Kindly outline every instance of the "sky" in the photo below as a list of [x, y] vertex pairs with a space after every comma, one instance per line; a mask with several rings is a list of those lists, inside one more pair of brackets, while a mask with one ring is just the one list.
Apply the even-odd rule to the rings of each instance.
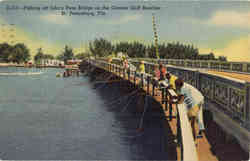
[[[30, 49], [32, 55], [36, 54], [38, 48], [42, 48], [45, 53], [56, 55], [62, 52], [65, 45], [73, 47], [75, 54], [87, 50], [88, 43], [96, 38], [102, 37], [115, 43], [122, 41], [139, 41], [146, 44], [154, 43], [154, 39], [152, 23], [152, 12], [155, 16], [156, 26], [160, 43], [165, 43], [178, 42], [192, 45], [198, 48], [200, 53], [205, 54], [212, 52], [217, 56], [225, 55], [230, 61], [250, 62], [250, 1], [155, 1], [132, 1], [98, 0], [94, 1], [82, 0], [0, 0], [0, 42], [24, 42]], [[93, 16], [83, 15], [69, 15], [70, 9], [65, 10], [66, 6], [71, 7], [78, 7], [78, 5], [88, 7], [129, 7], [134, 6], [161, 7], [157, 10], [118, 10], [114, 9], [104, 10], [105, 15], [97, 15]], [[51, 10], [50, 7], [63, 7], [68, 15], [61, 15], [61, 10]], [[30, 6], [42, 8], [48, 6], [49, 10], [27, 10]], [[73, 12], [98, 12], [95, 10], [71, 10]], [[18, 7], [20, 9], [12, 9]]]

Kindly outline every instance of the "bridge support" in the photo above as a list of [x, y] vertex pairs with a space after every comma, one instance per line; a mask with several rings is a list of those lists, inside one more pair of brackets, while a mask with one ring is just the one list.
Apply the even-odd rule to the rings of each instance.
[[[213, 121], [217, 123], [218, 125], [223, 131], [226, 135], [225, 140], [227, 142], [229, 142], [235, 139], [237, 139], [237, 140], [241, 146], [246, 152], [250, 151], [249, 142], [250, 142], [250, 138], [249, 131], [248, 131], [239, 124], [238, 124], [228, 116], [217, 109], [215, 104], [207, 100], [204, 102], [206, 102], [205, 109], [210, 111], [209, 113], [213, 114], [212, 115], [212, 117], [205, 114], [204, 116], [205, 124], [205, 125], [209, 124], [209, 119], [206, 117], [210, 117], [210, 119], [212, 118], [211, 122]], [[216, 131], [217, 130], [217, 133], [214, 134], [216, 135], [220, 135], [220, 132], [218, 132], [219, 129], [213, 129]]]

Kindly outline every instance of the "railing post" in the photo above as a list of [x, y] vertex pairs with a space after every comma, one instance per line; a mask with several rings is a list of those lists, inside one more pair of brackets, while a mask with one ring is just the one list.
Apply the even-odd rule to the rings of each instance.
[[246, 92], [245, 95], [245, 118], [246, 116], [245, 124], [246, 122], [245, 126], [248, 128], [250, 128], [250, 82], [246, 82], [245, 85]]
[[130, 68], [128, 68], [128, 79], [130, 82]]
[[144, 85], [143, 73], [141, 73], [141, 80], [142, 87], [143, 89]]
[[134, 86], [136, 89], [136, 78], [137, 72], [135, 70], [134, 75]]
[[165, 97], [164, 92], [164, 88], [161, 88], [162, 96], [161, 100], [162, 99], [161, 103], [164, 104], [165, 103], [164, 99]]
[[165, 93], [165, 99], [164, 97], [165, 103], [165, 110], [169, 109], [168, 108], [168, 99], [167, 101], [168, 97], [168, 93], [167, 90], [169, 89], [165, 88], [164, 87]]
[[155, 81], [157, 80], [153, 80], [152, 89], [152, 96], [155, 96]]
[[198, 69], [196, 72], [195, 70], [195, 82], [196, 88], [200, 90], [200, 86], [199, 82], [200, 74]]
[[127, 69], [123, 68], [123, 78], [126, 79], [126, 70]]
[[149, 86], [150, 78], [151, 77], [147, 76], [147, 93], [149, 96]]
[[207, 68], [210, 69], [211, 69], [211, 61], [208, 61], [208, 65]]

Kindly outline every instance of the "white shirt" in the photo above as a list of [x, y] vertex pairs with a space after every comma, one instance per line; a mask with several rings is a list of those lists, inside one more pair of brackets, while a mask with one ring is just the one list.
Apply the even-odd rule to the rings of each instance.
[[195, 106], [196, 105], [198, 105], [203, 104], [204, 100], [204, 96], [194, 87], [186, 83], [184, 83], [183, 87], [181, 89], [180, 94], [183, 94], [184, 96], [184, 103], [185, 103], [187, 108], [189, 109]]
[[136, 69], [136, 68], [132, 63], [128, 62], [128, 67], [131, 71], [135, 71]]

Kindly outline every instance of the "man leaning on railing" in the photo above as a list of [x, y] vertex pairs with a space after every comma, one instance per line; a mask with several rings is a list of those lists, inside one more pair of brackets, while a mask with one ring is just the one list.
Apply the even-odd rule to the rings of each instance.
[[[197, 89], [186, 83], [184, 83], [182, 79], [178, 78], [175, 82], [176, 91], [178, 95], [178, 102], [179, 104], [184, 103], [186, 108], [188, 117], [191, 123], [192, 130], [194, 139], [195, 141], [197, 137], [201, 137], [202, 137], [202, 131], [204, 131], [205, 130], [203, 120], [202, 107], [204, 103], [204, 98], [203, 96]], [[198, 123], [199, 131], [198, 136], [196, 134], [195, 124], [196, 120]]]

